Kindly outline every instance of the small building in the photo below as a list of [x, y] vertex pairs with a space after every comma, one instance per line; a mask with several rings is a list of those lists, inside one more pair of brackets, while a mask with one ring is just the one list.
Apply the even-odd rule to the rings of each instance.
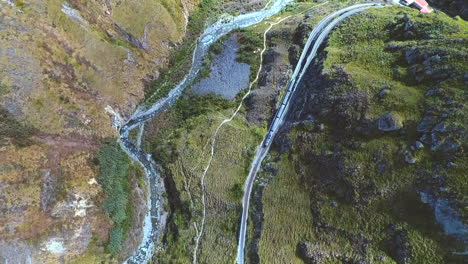
[[419, 9], [421, 13], [431, 13], [432, 11], [432, 9], [430, 9], [428, 3], [424, 0], [401, 0], [400, 2], [404, 5], [409, 6], [411, 5]]

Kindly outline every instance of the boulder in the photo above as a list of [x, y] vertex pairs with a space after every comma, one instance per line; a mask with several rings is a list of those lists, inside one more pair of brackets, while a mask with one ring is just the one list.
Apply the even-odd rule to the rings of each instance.
[[418, 141], [415, 142], [415, 147], [416, 149], [420, 149], [424, 148], [424, 146], [422, 142]]
[[401, 119], [397, 114], [392, 113], [388, 113], [378, 119], [378, 129], [385, 132], [390, 131], [394, 131], [399, 130], [403, 127]]
[[409, 49], [405, 51], [405, 58], [409, 66], [417, 63], [419, 63], [422, 61], [423, 55], [420, 54], [418, 49], [416, 48], [409, 48]]
[[424, 134], [420, 137], [419, 141], [420, 141], [426, 144], [430, 144], [431, 142], [431, 140], [429, 134]]
[[[302, 259], [305, 264], [310, 264], [323, 263], [324, 259], [325, 259], [333, 255], [327, 247], [323, 247], [323, 246], [317, 243], [313, 243], [305, 241], [306, 242], [300, 242], [297, 246], [297, 250], [298, 256]], [[335, 253], [335, 257], [339, 257]]]
[[433, 127], [436, 123], [437, 121], [435, 117], [427, 115], [423, 117], [423, 118], [417, 126], [417, 131], [420, 132], [424, 133], [425, 132], [430, 132]]
[[435, 95], [439, 95], [440, 93], [440, 91], [436, 88], [430, 88], [425, 94], [426, 98], [427, 97]]
[[441, 150], [444, 152], [449, 152], [456, 151], [460, 146], [460, 144], [451, 136], [447, 136], [440, 133], [434, 132], [435, 133], [431, 133], [431, 151]]
[[447, 132], [447, 128], [445, 124], [442, 122], [440, 123], [438, 123], [432, 130], [432, 132], [446, 133]]
[[406, 154], [405, 155], [405, 162], [407, 162], [409, 164], [415, 164], [417, 160], [415, 160], [417, 159], [410, 154], [408, 153]]
[[378, 94], [379, 97], [384, 97], [390, 93], [390, 89], [386, 88], [383, 88], [383, 90], [382, 88]]

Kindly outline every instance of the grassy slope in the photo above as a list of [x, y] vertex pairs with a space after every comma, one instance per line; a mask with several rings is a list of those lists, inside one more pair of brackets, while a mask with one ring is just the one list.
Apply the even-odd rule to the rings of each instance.
[[[177, 189], [179, 201], [176, 208], [173, 208], [174, 218], [167, 236], [166, 249], [159, 257], [160, 263], [185, 263], [190, 262], [193, 248], [193, 239], [195, 235], [194, 224], [200, 225], [202, 205], [201, 204], [200, 177], [208, 159], [209, 147], [207, 143], [213, 132], [222, 120], [233, 112], [232, 103], [227, 103], [229, 107], [224, 110], [213, 106], [206, 112], [200, 115], [193, 115], [184, 121], [172, 116], [174, 123], [184, 123], [183, 127], [176, 128], [175, 133], [153, 143], [158, 146], [154, 151], [156, 156], [164, 159], [163, 163], [166, 168], [166, 174], [171, 175]], [[202, 248], [200, 253], [200, 261], [205, 264], [215, 260], [221, 263], [229, 259], [234, 259], [236, 240], [237, 217], [240, 209], [240, 198], [235, 188], [244, 181], [248, 165], [253, 153], [253, 146], [257, 145], [260, 140], [258, 128], [246, 126], [244, 118], [235, 120], [221, 130], [219, 134], [215, 153], [210, 170], [206, 176], [207, 206], [207, 214], [205, 234], [202, 239]], [[173, 115], [178, 107], [177, 105], [174, 110], [170, 110], [169, 115]], [[184, 104], [187, 98], [183, 98], [177, 104]]]
[[[386, 255], [384, 247], [387, 224], [394, 223], [400, 228], [408, 231], [408, 239], [412, 252], [412, 263], [444, 263], [460, 261], [455, 258], [450, 260], [450, 247], [457, 247], [454, 241], [443, 235], [440, 228], [435, 224], [430, 208], [420, 202], [413, 189], [416, 176], [416, 168], [405, 163], [398, 152], [401, 148], [417, 139], [414, 130], [414, 124], [421, 119], [425, 103], [424, 94], [432, 84], [428, 83], [417, 84], [411, 80], [408, 71], [402, 65], [400, 54], [384, 50], [391, 40], [387, 24], [402, 16], [399, 9], [394, 8], [381, 10], [369, 11], [362, 15], [350, 19], [331, 34], [327, 49], [328, 55], [324, 63], [324, 71], [334, 77], [335, 67], [342, 64], [351, 77], [352, 87], [366, 91], [371, 95], [376, 94], [386, 85], [392, 85], [391, 94], [382, 102], [371, 97], [367, 118], [374, 118], [390, 111], [398, 112], [409, 131], [400, 135], [381, 136], [367, 139], [354, 137], [352, 140], [362, 143], [359, 148], [344, 147], [345, 165], [360, 169], [357, 178], [347, 178], [354, 185], [373, 184], [381, 194], [374, 197], [372, 202], [366, 206], [356, 206], [342, 200], [332, 188], [320, 185], [321, 173], [318, 167], [307, 157], [319, 154], [324, 150], [333, 150], [334, 146], [340, 139], [328, 131], [316, 132], [310, 127], [297, 128], [289, 134], [294, 146], [290, 152], [281, 156], [281, 160], [290, 159], [292, 165], [284, 161], [279, 162], [280, 174], [270, 187], [265, 190], [264, 199], [264, 215], [276, 215], [276, 219], [284, 218], [288, 214], [287, 222], [280, 223], [274, 220], [265, 219], [264, 232], [270, 231], [276, 233], [263, 235], [260, 246], [260, 258], [263, 263], [273, 263], [269, 252], [280, 252], [284, 247], [294, 249], [304, 238], [288, 239], [292, 236], [288, 230], [279, 228], [275, 225], [293, 224], [291, 228], [301, 227], [299, 220], [304, 213], [312, 208], [316, 222], [312, 242], [324, 243], [323, 252], [334, 252], [342, 256], [366, 258], [375, 262], [392, 262], [390, 258], [379, 260], [381, 255]], [[424, 24], [422, 31], [428, 30], [437, 37], [430, 40], [416, 42], [426, 50], [442, 47], [450, 53], [450, 63], [463, 72], [467, 71], [463, 56], [458, 56], [460, 50], [466, 50], [466, 41], [454, 45], [452, 39], [466, 38], [466, 22], [453, 20], [445, 15], [438, 13], [427, 16], [418, 16], [416, 11], [405, 9], [415, 21], [420, 23], [429, 22], [429, 26]], [[300, 214], [290, 213], [290, 204], [278, 202], [286, 187], [279, 184], [286, 182], [313, 182], [309, 190], [312, 207], [305, 206], [297, 210]], [[459, 197], [466, 195], [466, 157], [460, 157], [456, 162], [460, 166], [446, 171], [449, 175], [448, 180], [448, 187]], [[437, 155], [426, 149], [417, 152], [418, 167], [431, 169], [438, 159]], [[391, 168], [383, 174], [377, 173], [374, 158], [378, 151], [389, 163]], [[363, 236], [369, 240], [369, 250], [366, 254], [352, 247], [352, 238]], [[463, 86], [460, 80], [452, 81], [448, 80], [441, 87], [449, 87], [458, 98], [463, 92]], [[303, 199], [303, 191], [287, 191], [290, 200]], [[294, 252], [289, 252], [289, 256], [277, 259], [275, 263], [289, 263], [295, 259]], [[416, 46], [415, 41], [397, 42], [398, 45]], [[306, 235], [311, 227], [304, 223], [301, 228]], [[302, 175], [300, 181], [290, 168], [295, 168]], [[393, 69], [404, 70], [400, 77], [396, 78]], [[283, 239], [283, 244], [269, 238], [273, 236]], [[450, 122], [463, 123], [461, 117], [456, 117]], [[324, 261], [334, 263], [338, 260], [331, 256]], [[332, 201], [337, 201], [337, 207], [330, 206]], [[325, 120], [320, 120], [327, 125], [334, 126]], [[320, 228], [316, 226], [328, 226], [332, 229]], [[350, 87], [343, 87], [343, 93]]]
[[309, 194], [303, 187], [301, 180], [295, 172], [295, 168], [287, 159], [283, 159], [278, 165], [280, 169], [278, 177], [270, 184], [265, 189], [263, 199], [264, 208], [263, 212], [264, 216], [264, 227], [259, 247], [259, 253], [262, 263], [303, 263], [295, 254], [297, 241], [313, 240], [315, 237], [313, 230], [314, 226], [311, 211], [304, 208], [310, 208]]
[[[395, 37], [391, 37], [387, 25], [391, 21], [395, 22], [400, 17], [399, 13], [400, 9], [393, 8], [389, 9], [372, 11], [351, 20], [340, 28], [330, 37], [327, 60], [325, 62], [325, 72], [332, 72], [332, 65], [344, 65], [346, 71], [351, 73], [353, 85], [373, 95], [378, 93], [382, 87], [388, 86], [392, 87], [389, 95], [383, 101], [372, 99], [367, 118], [374, 118], [389, 112], [396, 112], [403, 120], [403, 124], [408, 127], [407, 136], [380, 137], [366, 143], [367, 147], [358, 155], [354, 157], [358, 162], [360, 158], [369, 160], [370, 156], [366, 157], [366, 153], [371, 153], [381, 146], [386, 145], [398, 148], [400, 144], [406, 144], [417, 139], [413, 126], [421, 120], [426, 108], [433, 107], [441, 109], [443, 102], [438, 98], [429, 98], [423, 96], [429, 88], [434, 87], [435, 82], [429, 81], [417, 83], [413, 80], [408, 70], [402, 66], [404, 60], [399, 52], [384, 51], [389, 43], [400, 45], [404, 47], [418, 47], [427, 52], [436, 51], [448, 53], [446, 63], [453, 67], [452, 73], [466, 73], [468, 69], [466, 63], [468, 27], [468, 23], [462, 20], [455, 20], [441, 13], [435, 13], [428, 16], [418, 16], [416, 11], [410, 9], [411, 18], [417, 25], [417, 32], [433, 34], [431, 39], [418, 41], [417, 36], [414, 40], [400, 41], [395, 41]], [[462, 80], [450, 78], [435, 86], [440, 88], [446, 96], [453, 96], [455, 101], [463, 102], [464, 85]], [[440, 153], [433, 153], [426, 149], [416, 154], [423, 163], [423, 166], [428, 168], [436, 162]], [[461, 114], [457, 114], [447, 120], [454, 126], [466, 124], [466, 118]], [[461, 186], [450, 186], [466, 194], [468, 185], [466, 183]], [[449, 179], [463, 177], [466, 181], [466, 175], [451, 172]], [[403, 73], [395, 74], [396, 69], [404, 71]], [[460, 111], [466, 111], [465, 107]], [[459, 178], [457, 182], [463, 182]]]

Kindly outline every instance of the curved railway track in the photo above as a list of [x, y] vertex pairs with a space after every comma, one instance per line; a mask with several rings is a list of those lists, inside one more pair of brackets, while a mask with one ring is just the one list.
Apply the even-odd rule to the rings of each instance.
[[239, 237], [238, 241], [237, 264], [243, 264], [245, 260], [245, 254], [246, 234], [250, 200], [254, 182], [258, 171], [263, 160], [271, 147], [272, 141], [283, 123], [290, 106], [291, 100], [297, 87], [300, 83], [308, 68], [316, 56], [318, 50], [334, 27], [347, 18], [370, 8], [382, 8], [387, 6], [379, 3], [368, 3], [366, 4], [358, 4], [344, 8], [322, 19], [314, 28], [310, 34], [290, 81], [286, 92], [283, 97], [274, 117], [270, 124], [269, 129], [261, 144], [257, 149], [256, 155], [255, 155], [247, 178], [244, 184], [244, 195], [242, 201], [243, 208], [241, 217]]

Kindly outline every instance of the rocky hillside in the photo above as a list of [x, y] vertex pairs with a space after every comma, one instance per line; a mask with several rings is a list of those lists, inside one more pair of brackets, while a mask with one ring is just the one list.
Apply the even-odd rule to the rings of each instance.
[[[468, 83], [467, 49], [468, 43], [468, 24], [460, 19], [454, 19], [439, 11], [425, 16], [409, 8], [387, 8], [380, 10], [372, 10], [351, 18], [338, 27], [331, 35], [326, 46], [295, 97], [287, 124], [275, 140], [275, 151], [266, 164], [265, 171], [274, 181], [264, 189], [261, 207], [263, 226], [258, 251], [260, 263], [287, 263], [292, 258], [299, 257], [306, 263], [463, 263], [468, 240], [466, 152], [467, 130], [466, 88]], [[306, 18], [302, 25], [297, 28], [296, 46], [289, 50], [293, 63], [297, 57], [296, 47], [303, 45], [303, 34], [313, 22]], [[278, 221], [272, 218], [287, 219], [286, 227], [278, 227]], [[281, 252], [273, 260], [271, 252]]]
[[443, 11], [452, 16], [460, 16], [463, 20], [468, 20], [468, 4], [466, 1], [460, 0], [428, 0], [427, 2], [432, 6], [437, 8]]
[[[102, 248], [107, 244], [109, 228], [121, 223], [112, 212], [103, 207], [103, 202], [118, 186], [102, 186], [105, 179], [97, 175], [109, 172], [102, 166], [111, 166], [106, 157], [121, 157], [123, 164], [129, 164], [129, 160], [110, 145], [98, 154], [106, 138], [117, 136], [110, 117], [116, 113], [124, 117], [129, 115], [144, 96], [146, 85], [159, 75], [158, 70], [166, 66], [171, 49], [182, 42], [190, 14], [199, 1], [161, 0], [126, 1], [102, 0], [96, 1], [74, 0], [67, 1], [49, 0], [1, 0], [0, 5], [0, 217], [0, 262], [21, 263], [30, 259], [35, 263], [57, 263], [57, 260], [68, 262], [81, 256], [77, 263], [94, 262], [93, 258], [104, 259], [107, 251]], [[138, 224], [128, 229], [128, 239], [119, 257], [129, 254], [139, 238]], [[133, 214], [134, 223], [138, 223], [140, 210], [144, 208], [144, 195], [138, 191], [125, 197], [141, 205]], [[125, 175], [118, 176], [128, 182], [127, 177], [134, 178], [129, 184], [138, 190], [138, 179], [132, 166]], [[132, 219], [131, 213], [127, 218]]]

